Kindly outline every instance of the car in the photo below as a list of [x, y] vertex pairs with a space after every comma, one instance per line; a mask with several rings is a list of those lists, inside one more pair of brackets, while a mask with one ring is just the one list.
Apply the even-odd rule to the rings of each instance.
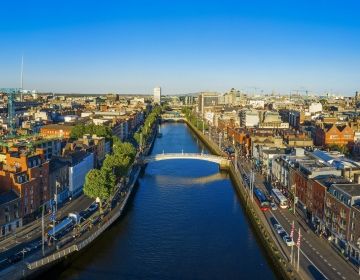
[[295, 244], [295, 243], [291, 237], [286, 234], [287, 235], [283, 236], [283, 239], [287, 246], [294, 246]]
[[88, 208], [89, 211], [91, 212], [95, 212], [98, 208], [99, 207], [97, 203], [92, 203]]
[[274, 227], [277, 233], [280, 235], [285, 232], [285, 231], [281, 225], [277, 224], [275, 224]]
[[277, 205], [273, 202], [270, 203], [271, 210], [277, 210], [278, 209]]
[[92, 212], [88, 210], [84, 210], [79, 213], [79, 214], [82, 218], [86, 220], [87, 218], [91, 216]]

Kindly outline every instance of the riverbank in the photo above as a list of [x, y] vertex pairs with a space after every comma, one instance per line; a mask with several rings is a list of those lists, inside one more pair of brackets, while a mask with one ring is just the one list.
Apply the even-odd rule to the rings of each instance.
[[102, 219], [92, 227], [90, 231], [85, 232], [77, 238], [69, 236], [65, 239], [70, 240], [62, 245], [62, 248], [57, 251], [55, 247], [47, 248], [45, 250], [45, 258], [40, 251], [20, 262], [15, 264], [0, 272], [0, 278], [12, 280], [25, 278], [32, 279], [39, 276], [56, 265], [64, 261], [68, 262], [78, 257], [100, 236], [111, 226], [115, 223], [123, 213], [129, 201], [133, 194], [137, 180], [143, 167], [138, 159], [147, 154], [150, 153], [156, 138], [157, 130], [155, 127], [152, 132], [150, 138], [142, 153], [138, 153], [135, 160], [128, 173], [127, 179], [124, 186], [119, 186], [117, 192], [114, 196], [118, 195], [119, 199], [113, 209], [106, 213]]
[[[290, 264], [275, 242], [276, 239], [271, 230], [269, 225], [260, 209], [250, 201], [250, 196], [242, 181], [242, 178], [238, 170], [237, 171], [233, 164], [231, 164], [227, 170], [239, 196], [243, 207], [247, 214], [247, 218], [249, 219], [259, 241], [261, 242], [269, 260], [275, 268], [278, 275], [283, 279], [302, 279]], [[194, 133], [212, 153], [221, 156], [226, 155], [216, 144], [201, 132], [190, 122], [185, 119], [184, 121]]]

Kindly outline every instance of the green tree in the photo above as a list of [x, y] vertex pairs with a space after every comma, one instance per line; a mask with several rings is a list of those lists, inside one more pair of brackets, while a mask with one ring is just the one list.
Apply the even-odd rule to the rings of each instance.
[[102, 170], [104, 170], [104, 172], [113, 174], [115, 178], [115, 180], [117, 179], [118, 180], [122, 177], [127, 175], [128, 170], [132, 162], [132, 160], [129, 156], [112, 154], [113, 155], [107, 155], [103, 163]]
[[114, 155], [119, 156], [127, 156], [131, 158], [132, 159], [134, 159], [136, 154], [136, 150], [132, 144], [128, 142], [121, 143], [120, 141], [120, 143], [116, 143], [113, 147], [113, 151]]
[[140, 144], [141, 138], [141, 131], [139, 131], [133, 134], [135, 135], [133, 136], [138, 145], [140, 146], [141, 142]]
[[81, 124], [78, 124], [74, 126], [71, 131], [70, 136], [73, 139], [77, 139], [81, 137], [85, 134], [85, 126]]
[[100, 137], [104, 137], [108, 139], [112, 139], [112, 135], [111, 128], [107, 126], [101, 125], [87, 124], [89, 125], [81, 124], [77, 124], [72, 128], [70, 137], [73, 139], [77, 139], [83, 137], [84, 134], [88, 134], [92, 135], [95, 134]]
[[350, 155], [350, 151], [348, 146], [344, 145], [343, 145], [332, 144], [328, 146], [329, 150], [336, 151], [337, 151], [347, 156], [348, 156]]
[[106, 176], [105, 178], [104, 173], [97, 169], [91, 169], [87, 174], [85, 178], [85, 182], [83, 190], [85, 194], [89, 197], [93, 198], [108, 199], [110, 195], [108, 184], [106, 181]]

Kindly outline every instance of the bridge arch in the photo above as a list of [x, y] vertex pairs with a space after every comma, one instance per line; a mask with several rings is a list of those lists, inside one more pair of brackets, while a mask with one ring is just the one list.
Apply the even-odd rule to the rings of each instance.
[[209, 154], [197, 153], [165, 153], [161, 154], [157, 154], [149, 156], [143, 158], [143, 163], [147, 163], [151, 162], [167, 160], [176, 159], [189, 159], [206, 161], [216, 163], [220, 165], [220, 168], [225, 168], [229, 166], [229, 160], [223, 157]]

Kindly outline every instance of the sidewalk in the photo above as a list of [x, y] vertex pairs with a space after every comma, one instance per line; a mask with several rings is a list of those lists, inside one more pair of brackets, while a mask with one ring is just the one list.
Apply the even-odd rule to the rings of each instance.
[[[33, 237], [37, 238], [41, 232], [41, 227], [42, 219], [40, 218], [26, 225], [19, 230], [21, 231], [16, 231], [15, 233], [5, 237], [0, 241], [0, 247], [3, 253], [19, 244], [24, 240], [29, 241], [34, 238]], [[93, 201], [81, 194], [80, 196], [66, 203], [58, 210], [57, 215], [57, 219], [61, 219], [66, 216], [70, 213], [76, 211], [82, 210], [81, 206], [90, 205]], [[49, 216], [50, 218], [50, 213], [46, 213], [48, 214], [44, 215], [45, 230], [50, 222]]]

